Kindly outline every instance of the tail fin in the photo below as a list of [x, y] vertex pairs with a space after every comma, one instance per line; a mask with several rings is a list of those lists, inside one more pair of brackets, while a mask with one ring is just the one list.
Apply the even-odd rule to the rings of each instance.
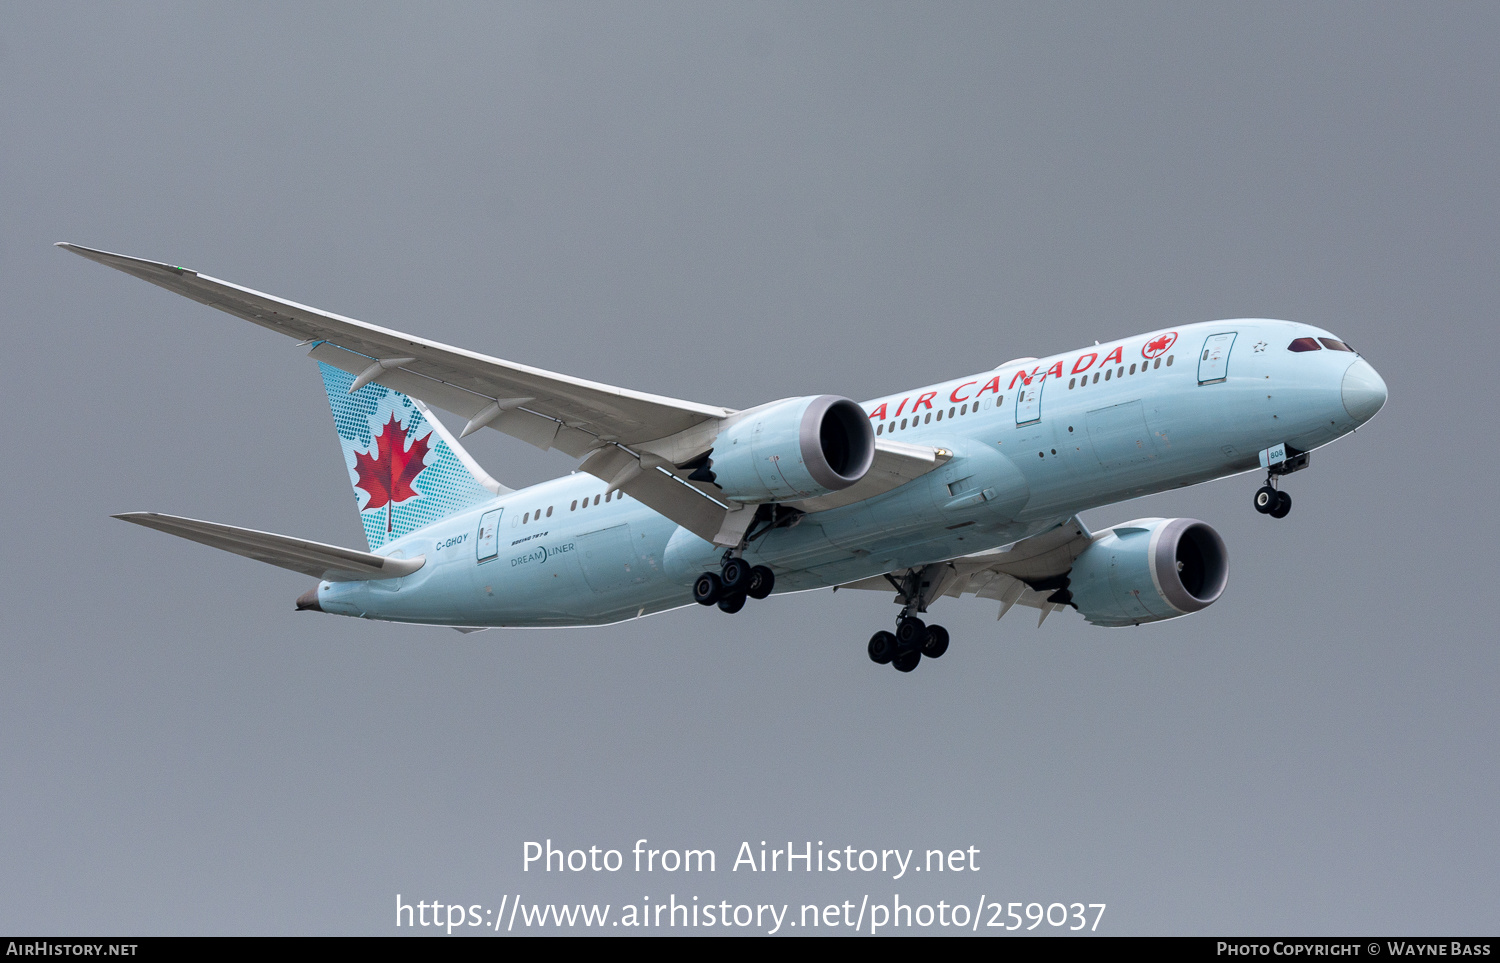
[[320, 361], [319, 365], [370, 550], [375, 550], [394, 539], [453, 514], [490, 501], [509, 490], [488, 475], [420, 401], [372, 382], [351, 393], [354, 376]]

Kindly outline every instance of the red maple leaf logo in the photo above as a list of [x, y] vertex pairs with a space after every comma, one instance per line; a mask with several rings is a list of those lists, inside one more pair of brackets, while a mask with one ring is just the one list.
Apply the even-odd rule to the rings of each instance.
[[370, 500], [361, 511], [368, 511], [383, 506], [387, 506], [387, 532], [392, 530], [391, 512], [393, 504], [418, 496], [411, 483], [425, 469], [424, 460], [430, 448], [429, 442], [430, 434], [413, 440], [409, 448], [404, 449], [400, 441], [405, 433], [393, 412], [389, 421], [375, 437], [374, 457], [365, 452], [356, 452], [357, 487], [369, 492]]
[[1175, 342], [1177, 336], [1175, 332], [1170, 332], [1148, 342], [1143, 348], [1142, 355], [1148, 359], [1157, 357], [1167, 351]]

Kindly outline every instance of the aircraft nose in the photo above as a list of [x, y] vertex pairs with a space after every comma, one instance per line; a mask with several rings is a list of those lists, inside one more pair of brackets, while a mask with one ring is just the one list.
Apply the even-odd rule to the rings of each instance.
[[1364, 423], [1374, 416], [1383, 406], [1388, 396], [1387, 386], [1374, 368], [1361, 358], [1356, 360], [1347, 370], [1342, 381], [1342, 401], [1349, 414], [1359, 423]]

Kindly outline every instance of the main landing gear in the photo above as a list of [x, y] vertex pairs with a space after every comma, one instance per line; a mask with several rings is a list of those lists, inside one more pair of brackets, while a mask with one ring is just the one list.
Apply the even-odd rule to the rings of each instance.
[[912, 672], [924, 657], [935, 659], [940, 657], [948, 650], [950, 639], [948, 631], [940, 625], [927, 625], [917, 615], [925, 612], [927, 602], [941, 594], [952, 580], [951, 566], [933, 565], [917, 570], [909, 570], [899, 579], [889, 575], [885, 576], [898, 591], [897, 601], [904, 604], [894, 632], [878, 631], [870, 638], [867, 649], [870, 660], [881, 665], [890, 664], [899, 672]]
[[940, 625], [927, 625], [920, 619], [913, 616], [905, 616], [898, 620], [896, 632], [882, 631], [876, 632], [869, 641], [867, 651], [872, 661], [881, 665], [890, 664], [898, 671], [909, 672], [916, 668], [924, 655], [930, 658], [939, 658], [947, 651], [949, 644], [949, 633]]
[[694, 601], [706, 606], [717, 604], [722, 611], [733, 614], [743, 608], [747, 598], [763, 599], [770, 595], [774, 587], [774, 573], [767, 567], [758, 565], [752, 566], [743, 559], [726, 554], [719, 573], [705, 572], [698, 577], [693, 586]]

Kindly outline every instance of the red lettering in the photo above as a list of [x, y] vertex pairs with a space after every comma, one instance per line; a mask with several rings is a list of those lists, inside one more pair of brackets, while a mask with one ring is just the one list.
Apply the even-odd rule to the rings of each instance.
[[[1097, 359], [1098, 357], [1097, 353], [1091, 352], [1079, 357], [1072, 368], [1072, 374], [1076, 374], [1088, 370]], [[1086, 357], [1087, 363], [1083, 363]]]
[[897, 417], [901, 415], [904, 408], [908, 399], [904, 397], [901, 403], [896, 412], [891, 417]]
[[1063, 361], [1059, 361], [1045, 372], [1044, 378], [1054, 376], [1060, 378], [1063, 372]]
[[913, 413], [920, 407], [925, 406], [929, 411], [932, 410], [931, 400], [937, 395], [937, 392], [931, 392], [921, 395], [913, 406]]
[[987, 391], [998, 393], [1000, 389], [999, 386], [1000, 377], [996, 376], [979, 389], [975, 396], [976, 400], [981, 395]]
[[874, 418], [878, 417], [879, 419], [884, 420], [887, 416], [887, 404], [882, 402], [875, 410], [871, 412], [869, 417]]
[[1014, 376], [1009, 386], [1009, 390], [1014, 390], [1017, 383], [1019, 381], [1026, 385], [1030, 385], [1032, 380], [1030, 375], [1024, 370], [1018, 370]]
[[968, 400], [967, 396], [962, 398], [958, 397], [958, 392], [964, 388], [977, 383], [976, 381], [972, 381], [960, 385], [954, 389], [950, 396], [950, 401], [954, 403], [960, 403]]
[[1122, 356], [1123, 346], [1118, 346], [1103, 359], [1102, 365], [1106, 366], [1114, 362], [1122, 362]]

